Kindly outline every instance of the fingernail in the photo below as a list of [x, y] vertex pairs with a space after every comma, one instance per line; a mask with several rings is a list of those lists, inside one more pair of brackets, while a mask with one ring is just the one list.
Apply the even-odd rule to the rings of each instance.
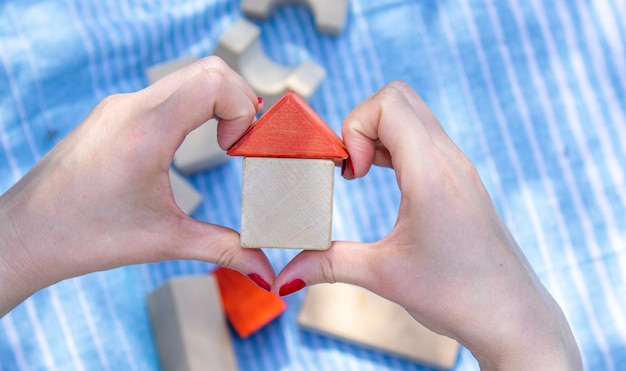
[[345, 160], [342, 161], [341, 176], [344, 176], [346, 168], [347, 168], [347, 161]]
[[248, 276], [256, 285], [263, 289], [267, 291], [271, 291], [271, 286], [259, 275], [256, 273], [252, 273], [248, 274]]
[[258, 111], [260, 111], [262, 109], [263, 105], [263, 98], [261, 97], [257, 97], [258, 103]]
[[347, 161], [351, 172], [353, 176], [354, 175], [355, 175], [354, 167], [351, 157], [348, 157]]
[[280, 296], [284, 296], [292, 294], [300, 290], [306, 286], [306, 284], [303, 280], [299, 279], [295, 279], [293, 280], [288, 282], [281, 286], [279, 290], [279, 294]]

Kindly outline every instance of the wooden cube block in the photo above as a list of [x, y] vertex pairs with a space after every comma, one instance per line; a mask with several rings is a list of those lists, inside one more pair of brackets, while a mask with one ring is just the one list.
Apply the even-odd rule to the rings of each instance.
[[331, 240], [334, 174], [334, 161], [319, 159], [265, 158], [245, 157], [243, 166], [242, 216], [241, 221], [241, 246], [246, 247], [267, 247], [312, 249], [323, 250], [329, 248]]
[[171, 186], [175, 202], [178, 206], [185, 214], [189, 215], [195, 211], [202, 201], [202, 196], [189, 182], [174, 170], [170, 168], [169, 173]]
[[196, 277], [174, 278], [148, 295], [147, 302], [152, 328], [159, 356], [162, 371], [193, 371], [216, 370], [233, 371], [237, 369], [235, 356], [229, 331], [221, 305], [219, 290], [214, 276], [205, 275]]
[[224, 164], [228, 161], [228, 157], [225, 151], [221, 149], [217, 141], [217, 120], [211, 119], [187, 135], [185, 139], [174, 155], [173, 162], [177, 170], [184, 174], [191, 174]]
[[300, 325], [306, 328], [406, 358], [442, 368], [449, 369], [453, 367], [457, 358], [459, 346], [455, 340], [435, 333], [418, 323], [400, 306], [358, 286], [337, 283], [315, 285], [308, 288], [302, 307], [297, 320]]

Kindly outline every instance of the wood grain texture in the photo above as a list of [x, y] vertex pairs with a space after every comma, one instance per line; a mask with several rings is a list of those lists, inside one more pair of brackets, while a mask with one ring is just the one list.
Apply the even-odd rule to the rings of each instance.
[[241, 246], [258, 248], [265, 247], [309, 249], [323, 250], [329, 248], [331, 240], [333, 198], [334, 166], [333, 160], [308, 159], [254, 158], [246, 157], [243, 164], [243, 179], [241, 233]]
[[319, 332], [416, 361], [446, 369], [452, 368], [456, 361], [459, 349], [458, 343], [452, 339], [435, 333], [418, 323], [400, 306], [360, 287], [340, 283], [315, 285], [308, 288], [306, 295], [297, 320], [300, 325], [308, 329]]
[[287, 93], [266, 112], [257, 121], [228, 151], [228, 155], [234, 156], [290, 158], [346, 159], [348, 155], [342, 140], [304, 100], [296, 93], [292, 91]]
[[206, 275], [194, 277], [174, 278], [148, 295], [147, 302], [150, 319], [162, 371], [195, 371], [214, 370], [233, 371], [237, 369], [236, 360], [229, 331], [220, 302], [219, 291], [215, 276]]
[[173, 159], [173, 163], [177, 170], [184, 174], [192, 174], [218, 166], [226, 163], [229, 159], [225, 152], [219, 145], [217, 139], [217, 120], [211, 119], [188, 134], [176, 152]]
[[297, 3], [308, 7], [312, 12], [314, 17], [317, 30], [320, 32], [332, 35], [338, 35], [345, 26], [346, 20], [348, 0], [242, 0], [241, 6], [243, 13], [250, 17], [264, 20], [268, 18], [276, 6], [288, 3]]

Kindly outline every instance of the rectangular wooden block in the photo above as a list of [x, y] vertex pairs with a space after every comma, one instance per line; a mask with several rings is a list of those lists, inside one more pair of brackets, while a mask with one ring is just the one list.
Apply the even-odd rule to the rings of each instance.
[[219, 290], [214, 276], [205, 275], [196, 277], [174, 278], [148, 295], [147, 302], [153, 333], [157, 348], [162, 371], [195, 371], [214, 370], [233, 371], [237, 369], [235, 356], [227, 323], [221, 305]]
[[334, 164], [333, 160], [278, 158], [257, 158], [245, 157], [243, 165], [243, 179], [241, 233], [241, 246], [246, 247], [265, 247], [311, 249], [323, 250], [329, 248], [331, 241], [334, 175]]
[[169, 169], [170, 183], [175, 201], [178, 206], [185, 214], [189, 215], [195, 211], [202, 201], [202, 196], [189, 182], [174, 170]]
[[456, 361], [460, 345], [454, 340], [435, 333], [418, 323], [400, 306], [360, 287], [339, 283], [334, 284], [320, 284], [309, 287], [297, 320], [300, 325], [311, 330], [316, 331], [423, 363], [451, 370]]
[[177, 170], [184, 174], [190, 174], [205, 170], [226, 163], [229, 159], [225, 151], [221, 149], [217, 141], [217, 120], [211, 119], [196, 129], [189, 133], [174, 155], [173, 162]]

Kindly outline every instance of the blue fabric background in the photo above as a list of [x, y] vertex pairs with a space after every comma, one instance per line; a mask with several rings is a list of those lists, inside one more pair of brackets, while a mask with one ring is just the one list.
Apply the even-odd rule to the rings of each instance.
[[[619, 0], [487, 1], [350, 0], [347, 26], [339, 38], [317, 34], [307, 8], [294, 5], [280, 6], [268, 21], [260, 23], [263, 47], [273, 60], [290, 66], [308, 58], [325, 67], [329, 74], [309, 103], [339, 133], [342, 119], [362, 100], [393, 79], [405, 80], [425, 98], [454, 140], [476, 164], [497, 207], [546, 286], [562, 306], [572, 326], [588, 370], [621, 370], [626, 368], [626, 98], [626, 4]], [[220, 36], [241, 16], [239, 1], [212, 0], [1, 0], [0, 5], [0, 191], [6, 191], [103, 98], [114, 93], [135, 91], [147, 86], [146, 69], [155, 64], [188, 55], [202, 57], [211, 54]], [[0, 370], [156, 370], [158, 365], [145, 307], [146, 294], [172, 276], [204, 273], [213, 266], [201, 262], [177, 261], [126, 267], [67, 280], [39, 292], [0, 320]], [[414, 363], [299, 329], [294, 321], [304, 293], [287, 297], [289, 308], [283, 316], [247, 340], [233, 339], [241, 370], [428, 370]], [[387, 235], [394, 223], [400, 198], [392, 171], [376, 168], [366, 178], [351, 182], [336, 180], [333, 238], [372, 241]], [[188, 177], [204, 196], [203, 204], [193, 217], [239, 229], [241, 162], [235, 158], [227, 165]], [[267, 250], [277, 271], [295, 255], [296, 251]], [[477, 365], [468, 350], [461, 351], [456, 370], [477, 370]]]

